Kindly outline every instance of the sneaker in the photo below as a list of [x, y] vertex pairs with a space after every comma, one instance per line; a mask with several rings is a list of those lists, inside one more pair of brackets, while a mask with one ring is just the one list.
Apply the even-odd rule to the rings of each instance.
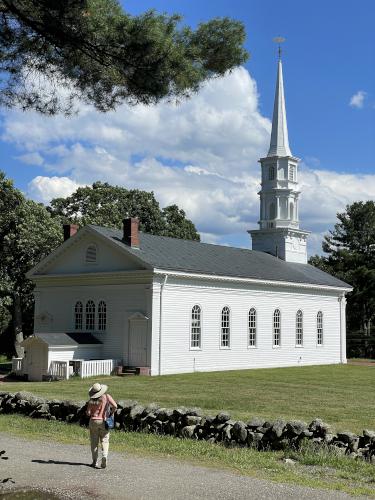
[[90, 467], [95, 468], [97, 468], [97, 461], [93, 461], [90, 465]]
[[106, 468], [107, 462], [107, 457], [104, 457], [103, 455], [101, 462], [101, 468], [104, 468], [102, 469]]

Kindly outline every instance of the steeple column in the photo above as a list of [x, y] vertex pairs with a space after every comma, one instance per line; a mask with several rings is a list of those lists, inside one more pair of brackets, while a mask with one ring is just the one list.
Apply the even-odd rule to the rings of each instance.
[[281, 218], [280, 215], [281, 211], [280, 210], [280, 197], [278, 196], [276, 197], [277, 203], [277, 208], [276, 215], [276, 219], [280, 219]]

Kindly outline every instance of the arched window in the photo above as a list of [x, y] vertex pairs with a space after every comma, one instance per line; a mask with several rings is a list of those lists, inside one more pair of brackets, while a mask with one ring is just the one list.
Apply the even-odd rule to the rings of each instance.
[[295, 181], [296, 179], [296, 167], [294, 165], [290, 165], [289, 170], [289, 180], [291, 181]]
[[86, 330], [94, 330], [95, 328], [95, 305], [93, 301], [89, 299], [86, 304], [86, 310], [85, 308], [86, 318]]
[[200, 348], [201, 346], [201, 309], [199, 305], [194, 305], [191, 312], [191, 348]]
[[221, 318], [221, 347], [230, 347], [230, 312], [229, 308], [226, 306], [222, 309]]
[[251, 347], [256, 347], [256, 331], [257, 327], [256, 320], [256, 312], [255, 308], [251, 308], [249, 312], [248, 319], [248, 346]]
[[97, 249], [96, 245], [92, 244], [91, 244], [86, 248], [85, 261], [87, 263], [96, 263], [97, 259]]
[[322, 311], [319, 311], [317, 314], [317, 345], [323, 345], [323, 315]]
[[289, 213], [289, 217], [292, 221], [293, 220], [295, 219], [294, 212], [294, 203], [292, 202], [291, 201], [289, 206], [290, 208]]
[[98, 330], [103, 331], [107, 330], [106, 329], [106, 322], [107, 318], [106, 311], [106, 304], [104, 301], [100, 301], [98, 305]]
[[281, 345], [281, 314], [279, 309], [274, 310], [273, 319], [273, 346], [276, 347], [280, 347]]
[[274, 180], [275, 178], [275, 168], [274, 166], [270, 166], [269, 169], [269, 180]]
[[298, 310], [296, 314], [296, 346], [303, 346], [303, 314], [301, 310]]
[[83, 324], [83, 307], [82, 302], [78, 301], [77, 301], [75, 305], [74, 314], [74, 318], [75, 330], [82, 330]]
[[269, 206], [269, 219], [275, 219], [276, 217], [276, 207], [274, 202], [271, 202]]

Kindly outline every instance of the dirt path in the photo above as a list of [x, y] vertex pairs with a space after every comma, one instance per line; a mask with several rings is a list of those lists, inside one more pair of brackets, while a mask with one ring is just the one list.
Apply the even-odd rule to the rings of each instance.
[[363, 360], [358, 359], [354, 360], [348, 360], [348, 364], [353, 365], [360, 366], [375, 367], [375, 360]]
[[342, 493], [316, 490], [296, 486], [279, 484], [238, 475], [225, 471], [195, 466], [170, 459], [143, 458], [112, 453], [107, 469], [93, 469], [88, 466], [91, 460], [88, 446], [58, 444], [38, 441], [29, 441], [0, 432], [0, 449], [4, 449], [9, 459], [0, 463], [0, 479], [11, 477], [15, 481], [14, 485], [7, 483], [0, 486], [0, 495], [13, 488], [29, 487], [44, 488], [54, 492], [62, 499], [85, 499], [160, 500], [210, 499], [233, 500], [271, 499], [276, 500], [313, 500], [317, 499], [332, 500], [347, 500], [355, 498]]

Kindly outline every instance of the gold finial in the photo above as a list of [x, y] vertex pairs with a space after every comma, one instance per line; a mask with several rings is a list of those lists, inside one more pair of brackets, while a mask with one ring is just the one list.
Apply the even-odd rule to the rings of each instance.
[[273, 38], [273, 41], [278, 44], [278, 54], [280, 60], [281, 58], [281, 54], [282, 52], [281, 45], [284, 41], [285, 43], [285, 38], [280, 36]]

